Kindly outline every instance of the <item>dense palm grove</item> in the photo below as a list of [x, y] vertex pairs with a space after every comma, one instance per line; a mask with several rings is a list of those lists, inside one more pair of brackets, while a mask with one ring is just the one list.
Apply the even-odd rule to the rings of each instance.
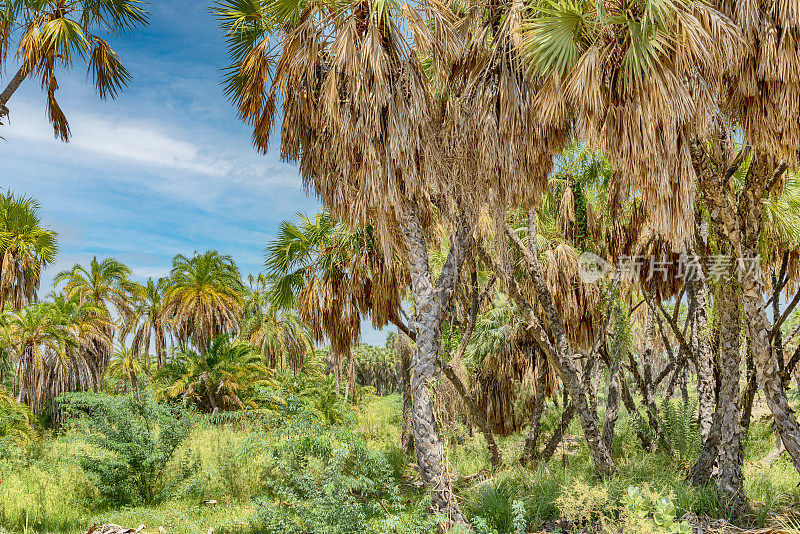
[[[303, 185], [320, 199], [325, 210], [283, 223], [265, 249], [264, 271], [244, 278], [233, 258], [217, 251], [175, 255], [168, 277], [140, 281], [115, 258], [93, 259], [56, 274], [53, 289], [39, 282], [57, 256], [57, 234], [39, 219], [37, 201], [7, 192], [0, 199], [0, 436], [3, 440], [2, 495], [0, 518], [12, 530], [76, 531], [93, 521], [164, 522], [172, 508], [203, 500], [168, 525], [176, 531], [333, 532], [532, 531], [686, 532], [727, 524], [791, 529], [800, 496], [800, 426], [795, 415], [800, 359], [800, 174], [800, 7], [796, 0], [567, 0], [438, 2], [219, 0], [210, 9], [228, 43], [231, 63], [224, 70], [225, 93], [253, 132], [254, 147], [265, 154], [277, 138], [282, 159], [297, 163]], [[114, 96], [131, 78], [109, 44], [93, 32], [135, 31], [147, 22], [146, 5], [136, 0], [64, 1], [0, 1], [0, 60], [15, 52], [20, 69], [0, 96], [0, 118], [9, 114], [9, 99], [24, 80], [40, 77], [55, 135], [66, 141], [70, 130], [56, 100], [56, 67], [72, 67], [71, 56], [86, 58], [100, 97]], [[61, 449], [69, 452], [58, 473], [82, 480], [69, 491], [32, 467], [54, 461]], [[360, 344], [363, 321], [393, 330], [385, 349]], [[57, 496], [39, 489], [56, 484]], [[40, 495], [34, 506], [21, 495]]]

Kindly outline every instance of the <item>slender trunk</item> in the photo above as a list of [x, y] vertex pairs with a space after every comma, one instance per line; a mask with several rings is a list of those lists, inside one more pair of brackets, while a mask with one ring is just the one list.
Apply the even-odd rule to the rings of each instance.
[[718, 294], [719, 300], [717, 304], [718, 313], [721, 320], [720, 339], [720, 381], [718, 405], [721, 424], [720, 440], [718, 450], [718, 462], [717, 485], [719, 492], [727, 507], [734, 517], [739, 518], [749, 514], [749, 509], [743, 487], [741, 436], [739, 401], [739, 384], [741, 360], [739, 338], [739, 318], [736, 290], [732, 283], [722, 283]]
[[755, 361], [748, 341], [746, 352], [746, 375], [747, 379], [745, 388], [742, 394], [742, 413], [740, 423], [742, 429], [743, 443], [749, 434], [749, 429], [752, 413], [752, 409], [757, 389]]
[[711, 428], [715, 405], [715, 393], [714, 356], [711, 346], [710, 332], [707, 317], [707, 285], [705, 279], [701, 278], [693, 281], [694, 290], [692, 294], [695, 300], [694, 311], [694, 326], [692, 334], [694, 338], [693, 347], [695, 351], [695, 359], [697, 363], [697, 383], [699, 407], [699, 416], [702, 441], [707, 438]]
[[784, 443], [786, 449], [792, 459], [796, 469], [800, 472], [800, 430], [789, 403], [779, 369], [769, 342], [769, 325], [763, 307], [763, 297], [757, 285], [744, 276], [742, 281], [743, 291], [743, 304], [748, 326], [753, 354], [757, 363], [757, 370], [758, 380], [765, 395], [766, 401], [774, 417], [776, 428]]
[[459, 524], [468, 524], [453, 493], [450, 474], [439, 438], [434, 414], [432, 398], [432, 383], [435, 379], [436, 363], [440, 348], [439, 337], [443, 320], [452, 298], [453, 289], [461, 267], [469, 234], [469, 228], [465, 220], [460, 223], [438, 280], [434, 284], [428, 262], [428, 250], [423, 230], [415, 210], [415, 206], [404, 206], [402, 229], [407, 249], [412, 292], [415, 303], [415, 315], [413, 323], [417, 346], [412, 359], [411, 377], [412, 383], [412, 423], [416, 457], [423, 482], [432, 492], [432, 505], [435, 510], [446, 515], [450, 521]]
[[648, 299], [648, 310], [645, 327], [645, 348], [643, 356], [644, 376], [642, 380], [644, 400], [647, 407], [648, 422], [660, 439], [661, 445], [667, 454], [673, 455], [674, 451], [670, 442], [665, 434], [661, 424], [652, 384], [652, 367], [653, 349], [655, 345], [655, 317], [656, 309], [653, 300], [653, 293], [645, 297]]
[[722, 421], [720, 413], [721, 407], [717, 406], [708, 435], [702, 444], [700, 455], [692, 468], [688, 478], [694, 486], [703, 486], [707, 484], [710, 478], [718, 453]]
[[[592, 455], [597, 475], [603, 478], [612, 474], [617, 470], [608, 449], [604, 446], [596, 415], [591, 409], [575, 364], [575, 357], [566, 334], [551, 293], [544, 280], [539, 262], [535, 252], [526, 247], [511, 227], [506, 223], [506, 232], [522, 253], [528, 265], [532, 283], [553, 338], [554, 358], [560, 368], [562, 380], [578, 414], [589, 449]], [[536, 234], [535, 213], [532, 209], [529, 213], [529, 234]]]
[[639, 428], [646, 426], [637, 408], [630, 392], [624, 380], [620, 380], [620, 387], [621, 399], [630, 416], [638, 422], [635, 429], [637, 436], [641, 443], [643, 448], [648, 451], [654, 451], [654, 445], [648, 436]]
[[618, 415], [620, 394], [620, 358], [613, 358], [611, 367], [609, 370], [609, 376], [608, 395], [602, 436], [605, 447], [610, 451], [612, 450], [614, 431]]
[[491, 462], [494, 467], [501, 467], [503, 464], [502, 455], [487, 421], [474, 399], [468, 393], [465, 386], [452, 367], [448, 362], [442, 362], [442, 369], [445, 375], [452, 384], [457, 392], [469, 409], [473, 421], [479, 428], [483, 434], [487, 442], [487, 446], [491, 454]]
[[597, 384], [595, 380], [596, 368], [596, 358], [590, 357], [583, 366], [582, 375], [582, 381], [587, 394], [590, 409], [596, 413], [597, 411]]
[[442, 361], [442, 369], [445, 375], [470, 411], [473, 422], [477, 424], [484, 436], [491, 454], [491, 462], [494, 467], [501, 467], [503, 463], [502, 456], [486, 418], [471, 395], [451, 364], [455, 362], [460, 362], [472, 335], [482, 299], [478, 286], [477, 269], [471, 269], [472, 304], [466, 327], [455, 356], [450, 362]]
[[334, 369], [333, 369], [336, 386], [336, 391], [339, 395], [341, 391], [342, 367], [341, 360], [341, 356], [338, 351], [332, 350], [333, 354], [333, 363]]
[[413, 435], [411, 423], [411, 411], [412, 401], [410, 376], [411, 356], [411, 347], [409, 338], [405, 337], [406, 338], [399, 342], [405, 345], [397, 347], [400, 354], [401, 375], [403, 392], [403, 421], [401, 435], [401, 446], [404, 452], [410, 453], [414, 450]]
[[347, 362], [347, 379], [345, 391], [345, 401], [351, 398], [355, 400], [356, 383], [355, 360], [353, 351], [348, 349]]
[[[538, 457], [537, 445], [539, 437], [539, 429], [542, 415], [544, 411], [546, 403], [546, 397], [545, 393], [547, 373], [547, 368], [546, 355], [540, 354], [536, 361], [537, 380], [533, 413], [530, 428], [527, 436], [522, 454], [519, 461], [523, 466], [530, 459], [534, 460]], [[541, 353], [537, 349], [534, 353]]]
[[[5, 106], [27, 76], [27, 70], [23, 67], [20, 68], [0, 95], [0, 110], [7, 110]], [[3, 115], [0, 112], [0, 117]]]
[[571, 402], [567, 404], [560, 420], [559, 426], [555, 430], [553, 435], [545, 447], [540, 457], [541, 461], [546, 464], [552, 457], [563, 438], [564, 431], [568, 428], [571, 421], [575, 413], [575, 404]]

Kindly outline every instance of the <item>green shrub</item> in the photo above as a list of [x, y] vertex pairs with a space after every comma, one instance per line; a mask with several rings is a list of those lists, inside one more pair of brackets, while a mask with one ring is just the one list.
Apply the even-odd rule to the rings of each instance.
[[268, 459], [262, 476], [265, 492], [258, 504], [259, 512], [251, 521], [251, 531], [262, 533], [320, 533], [353, 534], [371, 530], [367, 526], [371, 520], [384, 517], [390, 509], [398, 509], [399, 492], [392, 476], [392, 468], [382, 454], [367, 447], [365, 441], [352, 432], [352, 427], [326, 426], [315, 411], [308, 410], [297, 414], [271, 430], [267, 440]]
[[4, 456], [11, 450], [11, 446], [29, 443], [36, 438], [36, 432], [32, 425], [32, 415], [29, 409], [24, 405], [17, 402], [13, 399], [9, 393], [0, 386], [0, 457]]
[[190, 432], [192, 418], [187, 413], [171, 406], [157, 403], [145, 388], [140, 403], [131, 395], [108, 395], [92, 393], [77, 393], [64, 396], [61, 401], [68, 414], [75, 415], [75, 426], [84, 432], [80, 437], [91, 448], [77, 447], [76, 457], [79, 464], [95, 485], [106, 504], [149, 504], [163, 499], [185, 473], [181, 472], [170, 476], [166, 467], [176, 449]]
[[498, 484], [489, 483], [481, 485], [476, 492], [467, 499], [465, 507], [469, 515], [476, 518], [482, 518], [486, 521], [489, 528], [504, 533], [513, 532], [515, 528], [515, 515], [513, 504], [518, 497], [518, 488], [510, 479], [503, 479]]

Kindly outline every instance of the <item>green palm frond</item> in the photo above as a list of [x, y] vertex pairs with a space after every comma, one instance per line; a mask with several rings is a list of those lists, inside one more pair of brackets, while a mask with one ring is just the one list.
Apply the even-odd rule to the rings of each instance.
[[594, 24], [592, 12], [588, 10], [584, 0], [551, 0], [535, 4], [533, 8], [535, 12], [530, 21], [522, 28], [523, 45], [536, 73], [540, 75], [555, 73], [562, 75], [568, 74], [577, 62], [587, 42], [587, 32], [591, 31]]

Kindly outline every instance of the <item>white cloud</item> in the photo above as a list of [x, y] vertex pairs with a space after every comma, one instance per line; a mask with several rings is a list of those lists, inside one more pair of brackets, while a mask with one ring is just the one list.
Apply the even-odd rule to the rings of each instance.
[[[201, 147], [191, 142], [177, 138], [167, 132], [164, 127], [143, 121], [138, 124], [82, 113], [71, 113], [69, 117], [72, 137], [68, 150], [92, 153], [113, 159], [143, 165], [178, 169], [210, 176], [222, 176], [228, 172], [227, 165], [220, 165], [204, 155]], [[45, 119], [42, 111], [19, 103], [12, 108], [12, 123], [4, 129], [4, 135], [11, 146], [18, 139], [59, 146], [59, 141], [54, 140], [52, 129]]]

